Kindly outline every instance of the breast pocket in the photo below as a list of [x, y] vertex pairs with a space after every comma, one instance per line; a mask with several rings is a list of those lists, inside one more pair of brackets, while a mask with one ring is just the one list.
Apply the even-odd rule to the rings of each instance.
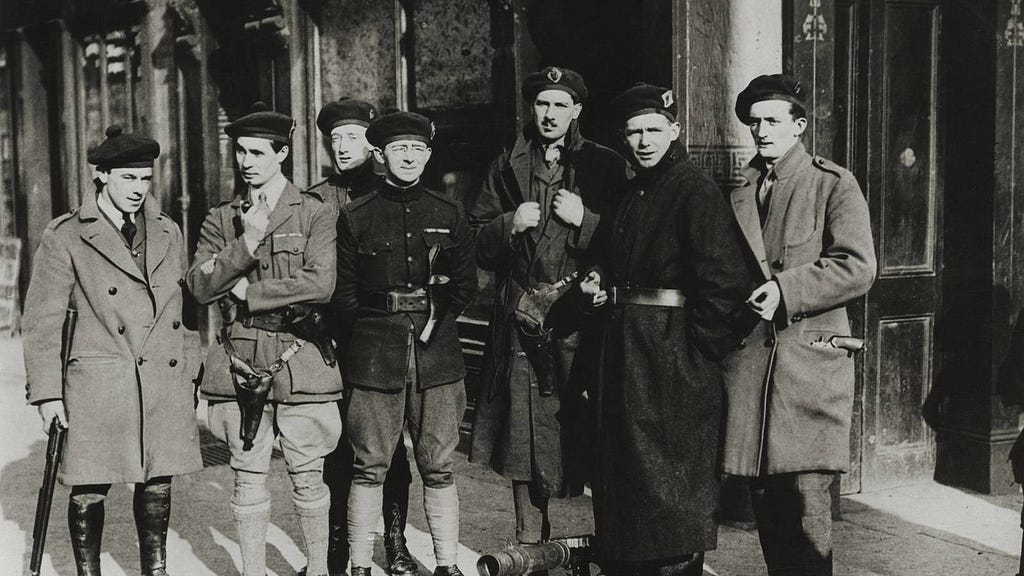
[[286, 277], [295, 275], [304, 266], [306, 240], [305, 236], [295, 233], [273, 237], [271, 242], [272, 262], [278, 277]]
[[394, 248], [393, 239], [381, 237], [360, 239], [357, 249], [357, 268], [361, 284], [371, 289], [385, 288], [391, 286], [393, 282], [391, 267]]

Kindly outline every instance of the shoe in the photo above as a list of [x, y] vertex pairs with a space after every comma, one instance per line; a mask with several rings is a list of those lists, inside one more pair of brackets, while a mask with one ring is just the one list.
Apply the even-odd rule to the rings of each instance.
[[437, 566], [433, 572], [433, 576], [464, 576], [463, 574], [457, 565], [450, 565], [448, 566]]
[[384, 537], [384, 546], [386, 555], [387, 571], [391, 576], [408, 576], [417, 574], [419, 569], [418, 563], [413, 558], [407, 547], [404, 535], [404, 515], [398, 506], [393, 506], [387, 515], [390, 519]]
[[[307, 567], [303, 567], [296, 575], [297, 576], [307, 576]], [[333, 574], [327, 574], [317, 575], [320, 576], [336, 576], [336, 575], [332, 573]], [[340, 576], [344, 576], [344, 572], [343, 571], [340, 575]]]
[[371, 576], [371, 567], [357, 567], [353, 566], [350, 570], [351, 576]]

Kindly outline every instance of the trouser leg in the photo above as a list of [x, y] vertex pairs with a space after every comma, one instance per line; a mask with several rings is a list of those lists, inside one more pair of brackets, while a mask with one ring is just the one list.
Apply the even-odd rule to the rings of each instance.
[[78, 576], [100, 576], [100, 551], [105, 513], [104, 502], [110, 487], [109, 483], [100, 485], [81, 485], [72, 487], [68, 508], [68, 522], [73, 552]]
[[329, 531], [330, 492], [323, 478], [324, 458], [336, 449], [342, 428], [341, 418], [335, 403], [278, 404], [276, 421], [287, 469], [292, 485], [292, 499], [302, 532], [307, 562], [305, 574], [309, 576], [326, 576], [328, 572], [327, 560]]
[[833, 475], [829, 473], [808, 472], [803, 473], [772, 475], [755, 478], [752, 484], [752, 504], [764, 556], [770, 576], [829, 576], [833, 575], [831, 501], [829, 486]]
[[166, 476], [152, 479], [143, 484], [136, 484], [133, 500], [133, 511], [139, 543], [140, 557], [140, 569], [142, 576], [166, 576], [166, 543], [171, 507], [171, 478]]
[[550, 539], [551, 528], [548, 513], [549, 498], [535, 494], [531, 487], [531, 483], [526, 481], [513, 481], [513, 497], [516, 521], [516, 538], [519, 543], [534, 543]]

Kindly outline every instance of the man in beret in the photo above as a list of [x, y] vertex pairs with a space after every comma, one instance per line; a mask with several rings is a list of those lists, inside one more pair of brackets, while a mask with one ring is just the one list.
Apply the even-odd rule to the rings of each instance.
[[[317, 126], [330, 143], [335, 171], [329, 178], [309, 189], [321, 194], [338, 209], [353, 200], [377, 190], [380, 182], [366, 137], [367, 126], [379, 115], [373, 105], [367, 102], [342, 96], [338, 101], [327, 103], [317, 115]], [[389, 574], [414, 574], [418, 569], [418, 565], [407, 548], [404, 533], [408, 507], [409, 488], [411, 473], [404, 441], [399, 437], [385, 480], [382, 511], [385, 525], [384, 542]], [[324, 469], [324, 478], [331, 490], [330, 535], [328, 554], [328, 566], [331, 576], [344, 574], [349, 558], [347, 514], [347, 501], [352, 478], [353, 454], [350, 441], [344, 433], [336, 450], [326, 457]]]
[[[568, 68], [548, 67], [529, 75], [522, 86], [522, 97], [532, 106], [532, 120], [512, 147], [494, 159], [468, 217], [477, 230], [476, 257], [479, 267], [495, 273], [490, 346], [486, 354], [474, 422], [471, 460], [488, 464], [511, 481], [516, 523], [516, 538], [520, 543], [537, 542], [551, 537], [548, 498], [581, 495], [585, 479], [585, 421], [583, 393], [590, 380], [587, 370], [594, 362], [586, 353], [587, 342], [580, 343], [576, 335], [544, 345], [555, 361], [549, 368], [523, 352], [534, 348], [522, 342], [526, 332], [512, 318], [522, 293], [543, 283], [551, 284], [580, 269], [580, 258], [589, 245], [604, 208], [621, 192], [626, 178], [626, 163], [618, 154], [581, 136], [578, 122], [588, 90], [581, 76]], [[571, 529], [556, 522], [556, 534]]]
[[374, 546], [371, 537], [381, 515], [383, 484], [406, 422], [423, 483], [424, 507], [436, 557], [435, 576], [461, 576], [456, 560], [459, 529], [459, 503], [453, 476], [454, 454], [459, 438], [458, 427], [465, 409], [464, 368], [456, 324], [457, 315], [469, 304], [476, 290], [476, 269], [472, 260], [472, 240], [461, 204], [426, 188], [419, 180], [431, 155], [432, 123], [420, 114], [397, 112], [379, 117], [370, 124], [366, 134], [376, 159], [385, 166], [385, 179], [376, 191], [344, 206], [338, 218], [338, 286], [332, 304], [342, 371], [350, 391], [345, 423], [354, 453], [353, 483], [350, 489], [348, 519], [352, 576], [369, 576]]
[[732, 210], [745, 240], [745, 255], [756, 284], [746, 301], [759, 318], [745, 345], [724, 362], [728, 405], [723, 460], [725, 473], [752, 478], [752, 502], [768, 572], [773, 575], [832, 575], [831, 512], [829, 486], [836, 472], [848, 470], [849, 438], [854, 389], [854, 359], [833, 336], [851, 336], [845, 303], [866, 293], [874, 280], [876, 265], [867, 204], [853, 174], [829, 161], [807, 153], [800, 139], [807, 125], [802, 86], [787, 75], [766, 75], [755, 78], [737, 97], [735, 113], [749, 128], [758, 154], [741, 172], [745, 182], [731, 192]]
[[598, 315], [602, 337], [601, 378], [597, 384], [598, 473], [593, 483], [596, 529], [607, 572], [615, 574], [701, 575], [704, 551], [715, 548], [717, 539], [718, 467], [722, 377], [716, 363], [739, 342], [733, 326], [745, 313], [744, 299], [752, 281], [742, 259], [740, 241], [727, 204], [716, 184], [689, 160], [681, 143], [673, 92], [662, 87], [640, 83], [613, 100], [636, 173], [614, 215], [605, 217], [592, 247], [596, 267], [581, 284], [585, 307]]
[[[105, 514], [104, 501], [112, 483], [134, 483], [133, 510], [139, 541], [141, 575], [166, 576], [166, 538], [170, 513], [171, 476], [202, 469], [193, 399], [193, 382], [200, 366], [198, 334], [184, 324], [182, 279], [188, 262], [179, 226], [159, 210], [159, 202], [150, 195], [154, 160], [161, 151], [156, 141], [111, 126], [106, 132], [107, 138], [87, 156], [96, 168], [97, 191], [85, 194], [81, 207], [50, 222], [34, 257], [33, 273], [25, 303], [24, 327], [28, 401], [37, 407], [46, 429], [54, 419], [68, 431], [58, 479], [71, 487], [67, 516], [78, 576], [100, 574], [100, 550]], [[77, 324], [68, 357], [66, 381], [62, 382], [62, 326], [67, 308], [77, 309]]]
[[[248, 190], [211, 209], [203, 225], [193, 264], [187, 275], [188, 285], [199, 302], [206, 304], [218, 301], [225, 318], [218, 344], [210, 345], [203, 395], [209, 402], [209, 424], [212, 432], [229, 446], [234, 479], [231, 508], [237, 528], [244, 576], [265, 575], [265, 543], [270, 511], [270, 495], [265, 486], [275, 439], [278, 435], [292, 487], [292, 499], [301, 527], [307, 560], [304, 573], [309, 576], [327, 575], [329, 490], [322, 478], [324, 457], [335, 449], [341, 432], [341, 420], [336, 403], [342, 396], [342, 380], [330, 354], [300, 337], [286, 319], [329, 300], [334, 288], [336, 265], [334, 211], [319, 193], [298, 190], [280, 171], [287, 156], [294, 123], [290, 117], [258, 106], [256, 111], [229, 124], [224, 131], [233, 139], [236, 164]], [[270, 377], [270, 390], [251, 445], [242, 441], [239, 430], [244, 418], [237, 400], [236, 386], [266, 381]]]

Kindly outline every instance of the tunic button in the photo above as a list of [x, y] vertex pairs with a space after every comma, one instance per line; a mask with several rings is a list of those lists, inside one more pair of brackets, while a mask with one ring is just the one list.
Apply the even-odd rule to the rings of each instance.
[[412, 256], [408, 256], [407, 259], [408, 262], [412, 262], [413, 261], [413, 257]]
[[640, 197], [644, 196], [645, 192], [644, 190], [640, 190], [639, 189], [638, 194]]
[[268, 270], [269, 268], [269, 264], [267, 263], [263, 263], [261, 266], [262, 269], [264, 270]]
[[407, 288], [413, 288], [413, 284], [412, 283], [408, 283], [406, 284]]
[[185, 284], [185, 279], [183, 278], [179, 278], [177, 281], [178, 285], [180, 286], [184, 286]]
[[172, 358], [172, 359], [169, 360], [169, 365], [170, 367], [174, 367], [178, 364], [177, 360]]
[[407, 232], [406, 235], [407, 238], [411, 238], [412, 237], [412, 233], [411, 232]]
[[115, 287], [110, 287], [108, 290], [108, 294], [112, 295], [116, 295], [117, 293], [117, 288]]
[[139, 357], [137, 361], [137, 364], [140, 366], [144, 364], [145, 360], [143, 357]]
[[783, 261], [781, 259], [777, 259], [771, 263], [773, 268], [778, 270], [782, 269], [783, 265]]
[[119, 335], [120, 334], [124, 334], [126, 329], [125, 326], [121, 325], [119, 325], [117, 329]]
[[176, 329], [175, 330], [179, 329], [180, 325], [181, 325], [180, 321], [175, 320], [175, 321], [172, 322], [172, 329]]
[[407, 207], [406, 209], [405, 207], [405, 212], [406, 214], [410, 214], [411, 213], [411, 209]]

